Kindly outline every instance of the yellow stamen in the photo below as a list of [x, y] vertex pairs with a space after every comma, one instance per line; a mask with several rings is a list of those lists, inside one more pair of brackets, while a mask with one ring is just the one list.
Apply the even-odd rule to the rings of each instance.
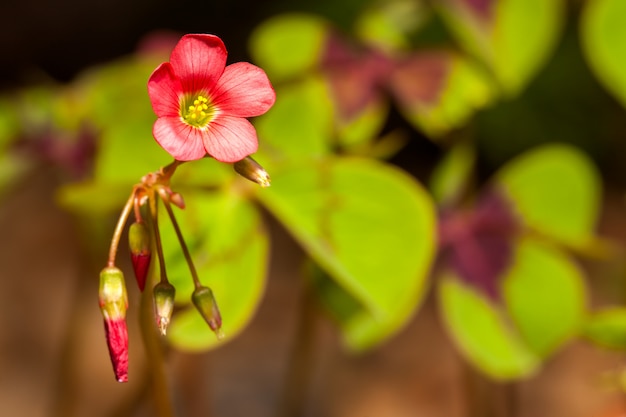
[[[195, 127], [204, 127], [209, 124], [215, 114], [215, 110], [208, 98], [203, 95], [189, 97], [182, 102], [181, 111], [181, 116], [185, 122]], [[193, 103], [193, 105], [189, 105], [189, 103]]]

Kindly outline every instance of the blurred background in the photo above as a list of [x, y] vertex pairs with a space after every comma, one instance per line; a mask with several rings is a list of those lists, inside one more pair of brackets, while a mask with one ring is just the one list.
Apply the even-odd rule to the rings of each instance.
[[[625, 206], [626, 65], [626, 8], [621, 0], [364, 0], [180, 2], [111, 0], [90, 2], [25, 0], [0, 3], [0, 225], [4, 238], [0, 244], [0, 401], [3, 415], [20, 416], [408, 416], [559, 416], [590, 417], [626, 415], [623, 352], [626, 347], [625, 272], [622, 245], [626, 236]], [[259, 232], [260, 255], [243, 253], [232, 264], [249, 262], [254, 273], [239, 281], [230, 270], [213, 273], [210, 283], [223, 291], [223, 316], [242, 314], [222, 344], [189, 325], [161, 343], [168, 389], [158, 391], [156, 372], [143, 348], [137, 309], [141, 295], [129, 278], [130, 383], [114, 382], [97, 304], [97, 275], [104, 264], [116, 218], [134, 182], [171, 160], [150, 137], [154, 116], [144, 87], [150, 74], [184, 33], [213, 33], [224, 39], [230, 62], [249, 61], [265, 69], [278, 94], [275, 108], [255, 121], [261, 143], [258, 158], [273, 177], [272, 191], [254, 191], [241, 203]], [[309, 209], [319, 204], [340, 214], [336, 245], [354, 245], [354, 253], [317, 250], [315, 233], [307, 233]], [[230, 167], [211, 167], [201, 174], [181, 173], [180, 188], [189, 191], [188, 209], [193, 217], [193, 183], [226, 192], [235, 174]], [[539, 237], [550, 260], [532, 263], [523, 254], [527, 236]], [[481, 203], [491, 189], [502, 190], [505, 209], [490, 209]], [[398, 195], [368, 193], [363, 181], [373, 171], [372, 190], [398, 189]], [[212, 234], [213, 223], [192, 227], [191, 240]], [[365, 197], [334, 205], [332, 197], [363, 193]], [[389, 209], [366, 211], [369, 201], [389, 201]], [[461, 234], [480, 247], [464, 264], [468, 249]], [[514, 227], [481, 218], [502, 219], [515, 212]], [[239, 306], [228, 297], [255, 288]], [[348, 285], [336, 264], [344, 265], [356, 283]], [[383, 319], [368, 311], [367, 298], [383, 312]], [[163, 412], [163, 394], [171, 400], [173, 413]], [[343, 184], [326, 195], [325, 180]], [[130, 260], [122, 253], [119, 267], [130, 272]], [[334, 168], [349, 174], [326, 177]], [[416, 234], [396, 239], [403, 229]], [[517, 294], [509, 283], [523, 282]], [[327, 214], [311, 214], [322, 224]], [[309, 194], [307, 185], [323, 184]], [[538, 281], [524, 282], [524, 273]]]

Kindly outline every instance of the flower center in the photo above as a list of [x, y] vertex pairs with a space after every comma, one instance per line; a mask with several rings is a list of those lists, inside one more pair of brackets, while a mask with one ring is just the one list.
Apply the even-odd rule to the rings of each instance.
[[215, 109], [212, 105], [208, 98], [202, 95], [197, 95], [183, 101], [181, 108], [181, 116], [186, 123], [195, 127], [205, 127], [212, 120], [215, 113]]

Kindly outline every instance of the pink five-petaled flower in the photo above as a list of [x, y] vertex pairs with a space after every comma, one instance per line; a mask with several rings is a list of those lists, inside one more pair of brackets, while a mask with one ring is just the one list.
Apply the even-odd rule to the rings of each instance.
[[250, 63], [240, 62], [226, 66], [227, 52], [222, 40], [217, 36], [205, 34], [190, 34], [182, 37], [171, 53], [170, 62], [161, 64], [151, 75], [148, 82], [148, 91], [153, 108], [158, 118], [154, 124], [153, 135], [158, 143], [177, 160], [186, 161], [200, 159], [208, 154], [217, 160], [230, 163], [238, 161], [255, 152], [258, 146], [256, 131], [246, 118], [262, 115], [275, 103], [275, 93], [264, 71]]

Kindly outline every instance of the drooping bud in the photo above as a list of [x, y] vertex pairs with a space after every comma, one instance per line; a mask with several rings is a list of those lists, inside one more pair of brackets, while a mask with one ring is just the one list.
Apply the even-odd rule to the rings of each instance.
[[116, 378], [118, 382], [127, 382], [128, 378], [128, 335], [126, 322], [125, 318], [128, 305], [128, 301], [124, 278], [122, 271], [115, 267], [106, 267], [100, 273], [99, 296], [99, 305], [104, 318], [105, 335], [111, 360]]
[[146, 280], [150, 264], [151, 256], [150, 235], [149, 231], [144, 222], [134, 222], [129, 229], [129, 244], [133, 269], [140, 291], [144, 290]]
[[247, 157], [237, 162], [233, 165], [236, 172], [245, 178], [260, 185], [262, 187], [270, 187], [270, 179], [269, 175], [259, 163], [249, 156]]
[[175, 288], [169, 282], [161, 281], [153, 288], [153, 300], [156, 323], [162, 335], [166, 335], [166, 331], [171, 319], [174, 308], [175, 294]]
[[170, 202], [175, 205], [181, 209], [185, 209], [185, 203], [183, 198], [181, 194], [177, 192], [172, 192], [169, 197], [170, 197]]
[[222, 337], [221, 329], [222, 323], [221, 315], [212, 291], [210, 288], [202, 286], [195, 289], [192, 295], [192, 302], [200, 313], [211, 329], [216, 334], [218, 338]]

